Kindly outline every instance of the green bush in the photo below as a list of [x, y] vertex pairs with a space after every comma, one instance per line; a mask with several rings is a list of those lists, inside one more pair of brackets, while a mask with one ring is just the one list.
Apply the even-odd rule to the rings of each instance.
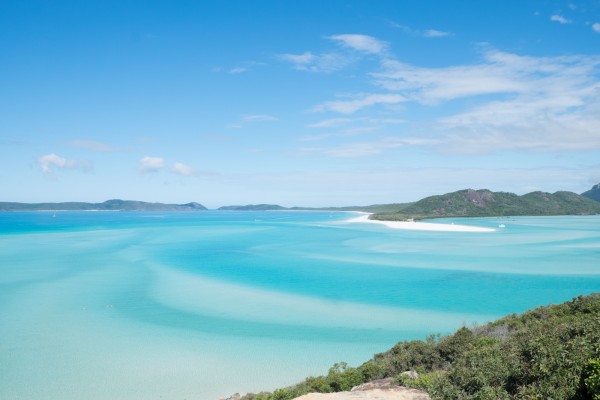
[[600, 400], [600, 359], [594, 359], [589, 361], [586, 369], [584, 381], [585, 386], [588, 396], [594, 400]]
[[[533, 399], [600, 400], [600, 293], [587, 296], [580, 296], [564, 304], [538, 308], [520, 315], [511, 315], [489, 324], [471, 329], [464, 327], [449, 337], [430, 336], [424, 341], [407, 341], [398, 343], [386, 352], [375, 355], [374, 359], [352, 369], [345, 363], [334, 364], [326, 376], [310, 378], [295, 386], [278, 390], [268, 397], [244, 397], [248, 400], [288, 400], [310, 392], [322, 392], [345, 391], [367, 381], [387, 377], [396, 377], [396, 381], [405, 386], [426, 390], [432, 399], [451, 400]], [[419, 371], [419, 377], [414, 380], [402, 373], [409, 370]]]

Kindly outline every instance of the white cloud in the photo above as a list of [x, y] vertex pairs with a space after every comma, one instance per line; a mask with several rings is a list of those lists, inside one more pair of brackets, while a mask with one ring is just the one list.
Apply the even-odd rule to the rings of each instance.
[[119, 151], [120, 150], [108, 144], [101, 142], [90, 140], [76, 140], [69, 143], [73, 147], [81, 148], [98, 152], [108, 153], [113, 152]]
[[483, 60], [476, 64], [434, 68], [422, 68], [394, 61], [386, 61], [384, 65], [385, 71], [372, 74], [377, 85], [403, 96], [410, 102], [432, 107], [461, 99], [470, 99], [462, 105], [462, 110], [438, 120], [426, 128], [431, 135], [444, 140], [440, 148], [447, 152], [480, 153], [514, 149], [528, 151], [573, 151], [600, 148], [600, 80], [597, 73], [600, 63], [600, 57], [583, 55], [548, 57], [522, 56], [487, 48], [483, 53]]
[[550, 18], [551, 21], [560, 23], [561, 24], [568, 24], [572, 22], [572, 20], [570, 20], [560, 15], [552, 15]]
[[336, 71], [343, 68], [353, 61], [351, 57], [333, 52], [316, 55], [310, 52], [306, 52], [302, 54], [282, 54], [278, 56], [279, 59], [293, 64], [294, 69], [312, 72], [322, 72], [327, 73]]
[[[405, 123], [406, 120], [395, 118], [368, 118], [364, 117], [362, 118], [335, 118], [323, 120], [312, 124], [308, 125], [309, 128], [334, 128], [350, 124], [351, 122], [354, 127], [357, 124], [365, 124], [363, 123], [378, 125], [388, 125]], [[363, 128], [357, 128], [360, 129], [365, 129]]]
[[388, 44], [371, 36], [359, 34], [340, 34], [327, 37], [330, 39], [340, 43], [345, 47], [348, 47], [361, 52], [373, 54], [379, 54], [387, 50]]
[[[425, 109], [428, 114], [435, 116], [439, 109], [446, 116], [430, 118], [427, 122], [416, 121], [409, 127], [415, 135], [431, 140], [426, 144], [445, 152], [466, 153], [484, 153], [507, 150], [552, 152], [562, 150], [571, 151], [600, 149], [600, 55], [574, 55], [547, 57], [535, 57], [496, 50], [485, 44], [481, 45], [481, 56], [479, 61], [469, 64], [438, 67], [421, 67], [395, 60], [384, 43], [365, 35], [351, 36], [337, 35], [329, 38], [340, 41], [344, 46], [370, 54], [386, 51], [380, 59], [380, 69], [369, 74], [372, 83], [385, 91], [384, 93], [364, 93], [335, 99], [318, 104], [312, 111], [352, 114], [369, 107], [384, 106], [387, 113], [399, 110], [416, 110]], [[354, 144], [352, 148], [341, 149], [339, 154], [367, 154], [377, 147], [372, 144]], [[311, 124], [309, 128], [330, 128], [346, 123], [344, 118], [334, 118]], [[341, 136], [341, 132], [330, 132], [326, 137]], [[592, 27], [600, 32], [600, 22]], [[314, 61], [308, 56], [305, 61], [310, 64]], [[321, 135], [311, 140], [324, 139]]]
[[465, 153], [483, 153], [504, 150], [554, 151], [600, 150], [600, 102], [597, 98], [584, 105], [579, 98], [567, 96], [563, 98], [525, 98], [517, 100], [492, 102], [442, 120], [440, 125], [447, 133], [446, 151]]
[[248, 68], [242, 67], [235, 67], [229, 70], [230, 75], [231, 74], [238, 74], [249, 71], [248, 70]]
[[314, 62], [317, 57], [310, 52], [306, 52], [302, 54], [283, 54], [279, 55], [279, 58], [285, 61], [288, 61], [298, 66], [296, 67], [302, 68], [302, 66], [306, 66]]
[[37, 162], [40, 166], [43, 172], [47, 174], [53, 173], [53, 168], [66, 169], [81, 169], [85, 171], [91, 170], [92, 166], [90, 162], [86, 161], [82, 161], [67, 159], [56, 154], [52, 153], [38, 157]]
[[325, 111], [331, 111], [346, 114], [351, 114], [363, 108], [380, 104], [391, 105], [401, 103], [407, 100], [404, 96], [397, 94], [368, 94], [351, 100], [342, 100], [326, 102], [314, 108], [314, 111], [324, 112]]
[[600, 22], [595, 22], [597, 23], [592, 24], [592, 28], [594, 32], [600, 33]]
[[384, 137], [379, 139], [367, 142], [359, 142], [349, 143], [327, 148], [303, 148], [300, 152], [307, 153], [314, 153], [337, 158], [364, 157], [377, 155], [389, 150], [409, 145], [411, 146], [422, 145], [430, 145], [434, 142], [430, 139], [425, 139], [409, 137], [405, 138], [397, 137]]
[[161, 157], [156, 157], [146, 156], [139, 160], [139, 168], [140, 172], [145, 173], [149, 173], [156, 172], [160, 170], [164, 167], [164, 159]]
[[276, 121], [279, 119], [274, 116], [262, 114], [249, 114], [241, 116], [240, 121], [228, 125], [225, 127], [232, 129], [239, 129], [244, 128], [248, 124], [260, 122], [265, 122]]
[[331, 73], [342, 69], [348, 65], [361, 59], [359, 53], [381, 55], [387, 53], [388, 44], [368, 35], [356, 34], [342, 34], [326, 37], [345, 48], [353, 51], [346, 51], [340, 50], [315, 54], [309, 51], [299, 54], [294, 54], [290, 53], [277, 55], [277, 58], [293, 65], [294, 69], [311, 72]]
[[549, 82], [568, 87], [580, 87], [584, 81], [589, 84], [595, 67], [600, 64], [600, 58], [592, 56], [569, 56], [549, 58], [539, 58], [516, 55], [495, 50], [489, 50], [484, 53], [483, 63], [472, 65], [436, 68], [424, 68], [416, 67], [394, 61], [388, 61], [385, 66], [387, 71], [373, 74], [376, 84], [389, 90], [396, 91], [415, 101], [425, 104], [435, 104], [444, 101], [467, 97], [492, 94], [507, 95], [548, 92], [556, 86], [548, 86]]
[[257, 122], [274, 121], [279, 120], [275, 117], [270, 115], [245, 115], [241, 117], [244, 122]]
[[423, 34], [424, 37], [429, 38], [434, 38], [450, 36], [453, 35], [449, 32], [446, 32], [433, 29], [428, 29], [430, 30], [426, 30]]
[[422, 30], [415, 29], [405, 25], [399, 24], [394, 22], [390, 22], [390, 25], [395, 28], [400, 29], [405, 33], [413, 36], [417, 36], [427, 38], [437, 38], [442, 37], [453, 36], [453, 33], [434, 29]]
[[195, 169], [189, 166], [179, 162], [176, 162], [173, 166], [171, 170], [174, 173], [183, 176], [191, 176], [196, 174], [196, 173]]
[[354, 120], [347, 118], [334, 118], [332, 119], [327, 119], [310, 125], [307, 127], [314, 128], [330, 128], [335, 127], [340, 125], [344, 125]]

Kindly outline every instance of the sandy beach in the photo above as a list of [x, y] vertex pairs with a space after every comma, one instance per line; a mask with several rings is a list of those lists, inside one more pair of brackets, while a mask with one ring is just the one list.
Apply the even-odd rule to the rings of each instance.
[[382, 221], [369, 219], [370, 214], [365, 213], [357, 217], [349, 219], [345, 222], [354, 223], [369, 223], [385, 225], [390, 228], [397, 229], [411, 230], [428, 231], [459, 232], [492, 232], [496, 229], [466, 225], [450, 224], [445, 224], [425, 222], [399, 221]]

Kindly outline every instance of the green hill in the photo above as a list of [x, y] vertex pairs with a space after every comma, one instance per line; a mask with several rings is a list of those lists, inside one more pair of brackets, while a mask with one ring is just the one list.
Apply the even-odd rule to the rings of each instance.
[[198, 203], [194, 202], [183, 204], [173, 204], [153, 203], [138, 201], [114, 199], [99, 203], [72, 202], [52, 203], [28, 203], [6, 202], [0, 202], [0, 211], [97, 211], [191, 211], [206, 210], [206, 207]]
[[583, 196], [593, 200], [598, 201], [600, 202], [600, 184], [596, 184], [589, 190], [581, 194]]
[[[508, 399], [567, 399], [571, 400], [600, 399], [600, 293], [580, 296], [566, 303], [537, 308], [520, 315], [511, 315], [483, 326], [471, 328], [463, 327], [450, 336], [444, 337], [433, 335], [424, 340], [403, 341], [356, 368], [349, 367], [344, 363], [335, 364], [329, 371], [327, 375], [307, 378], [304, 382], [270, 393], [250, 394], [241, 398], [247, 400], [283, 400], [292, 399], [306, 393], [347, 391], [356, 385], [383, 378], [393, 378], [401, 385], [426, 390], [432, 399], [446, 400], [479, 399], [483, 400]], [[414, 370], [418, 375], [406, 373]]]
[[570, 192], [562, 191], [554, 193], [534, 192], [521, 196], [512, 193], [500, 192], [494, 192], [485, 189], [481, 190], [466, 189], [447, 194], [428, 197], [393, 212], [378, 213], [373, 215], [372, 219], [387, 220], [397, 220], [450, 217], [518, 216], [523, 215], [532, 216], [555, 215], [581, 215], [600, 214], [600, 204], [586, 197]]

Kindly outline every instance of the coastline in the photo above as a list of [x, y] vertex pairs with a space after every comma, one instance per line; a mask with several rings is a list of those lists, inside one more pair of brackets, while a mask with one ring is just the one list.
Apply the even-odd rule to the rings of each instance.
[[465, 225], [451, 224], [447, 224], [424, 222], [400, 221], [382, 221], [369, 219], [370, 213], [363, 213], [358, 217], [352, 218], [344, 221], [348, 223], [368, 223], [384, 225], [390, 228], [408, 230], [428, 231], [451, 232], [495, 232], [497, 229]]

